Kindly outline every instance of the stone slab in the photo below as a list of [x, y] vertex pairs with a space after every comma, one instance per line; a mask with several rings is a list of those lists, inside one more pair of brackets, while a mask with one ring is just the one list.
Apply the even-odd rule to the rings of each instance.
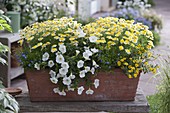
[[30, 100], [28, 94], [29, 93], [26, 93], [16, 96], [16, 99], [19, 103], [20, 107], [20, 111], [21, 113], [24, 112], [98, 112], [102, 111], [106, 112], [123, 113], [149, 113], [149, 106], [147, 101], [142, 91], [140, 90], [138, 90], [135, 99], [135, 101], [119, 102], [112, 101], [96, 102], [30, 102]]

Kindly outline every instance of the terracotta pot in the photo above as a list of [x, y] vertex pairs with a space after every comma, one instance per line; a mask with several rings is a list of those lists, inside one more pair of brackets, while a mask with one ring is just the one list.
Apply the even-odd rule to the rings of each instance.
[[136, 94], [136, 90], [138, 85], [139, 77], [130, 79], [119, 69], [115, 69], [113, 73], [99, 72], [95, 78], [99, 79], [100, 80], [100, 84], [98, 88], [97, 89], [93, 88], [92, 89], [94, 90], [94, 94], [92, 95], [87, 95], [84, 90], [83, 95], [78, 95], [77, 92], [77, 90], [73, 91], [69, 91], [66, 96], [61, 96], [53, 92], [53, 88], [57, 87], [56, 86], [54, 83], [53, 85], [49, 79], [50, 78], [49, 71], [45, 70], [37, 71], [26, 71], [27, 85], [28, 83], [29, 93], [31, 101], [133, 101]]

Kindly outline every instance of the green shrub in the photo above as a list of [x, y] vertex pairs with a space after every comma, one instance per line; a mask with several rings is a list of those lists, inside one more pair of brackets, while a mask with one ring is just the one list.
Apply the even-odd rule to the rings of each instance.
[[153, 44], [156, 46], [160, 44], [160, 38], [161, 38], [158, 32], [154, 31], [152, 31], [154, 37]]
[[160, 94], [157, 93], [157, 94], [152, 95], [147, 97], [148, 103], [149, 101], [150, 108], [150, 112], [148, 113], [158, 113], [159, 111], [160, 106], [159, 102], [160, 104], [160, 99], [157, 98], [160, 98]]
[[160, 99], [159, 97], [160, 101], [160, 113], [170, 113], [170, 65], [169, 65], [164, 69], [163, 70], [163, 80], [159, 88], [160, 94]]
[[161, 77], [163, 78], [159, 86], [158, 87], [158, 93], [154, 95], [150, 96], [147, 98], [150, 105], [150, 113], [170, 113], [170, 62], [167, 60], [165, 60], [165, 62], [163, 66], [160, 71], [161, 71]]

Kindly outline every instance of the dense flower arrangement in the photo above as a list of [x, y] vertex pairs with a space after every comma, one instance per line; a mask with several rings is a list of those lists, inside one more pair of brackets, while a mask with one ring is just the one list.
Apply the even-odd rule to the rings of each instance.
[[92, 85], [96, 88], [99, 86], [99, 79], [92, 81], [91, 77], [96, 75], [97, 70], [110, 70], [113, 68], [121, 68], [126, 74], [129, 78], [136, 77], [139, 75], [140, 71], [148, 72], [149, 71], [156, 72], [156, 67], [149, 64], [148, 62], [152, 55], [149, 51], [153, 46], [152, 42], [153, 38], [152, 32], [148, 30], [148, 27], [142, 24], [134, 24], [134, 21], [126, 21], [123, 19], [109, 17], [107, 18], [101, 18], [95, 22], [82, 26], [71, 18], [64, 18], [46, 21], [41, 23], [36, 23], [22, 30], [21, 35], [22, 40], [19, 41], [23, 47], [20, 56], [21, 62], [24, 68], [41, 70], [42, 69], [49, 69], [50, 79], [52, 83], [56, 84], [56, 88], [53, 89], [54, 92], [65, 96], [67, 91], [77, 90], [78, 94], [81, 95], [85, 89], [85, 86], [80, 83], [84, 82], [87, 87], [86, 94], [93, 94]]
[[151, 71], [156, 74], [156, 67], [153, 66], [148, 63], [149, 59], [154, 58], [149, 50], [154, 46], [152, 41], [154, 37], [153, 36], [152, 32], [148, 30], [148, 26], [146, 26], [140, 23], [134, 24], [134, 20], [127, 20], [110, 17], [105, 17], [107, 18], [101, 18], [95, 22], [84, 26], [84, 30], [86, 34], [87, 38], [94, 35], [96, 38], [95, 40], [96, 46], [100, 51], [98, 56], [101, 61], [99, 64], [101, 67], [101, 69], [110, 69], [114, 67], [119, 67], [123, 69], [128, 76], [129, 78], [136, 77], [138, 76], [141, 71], [147, 72]]

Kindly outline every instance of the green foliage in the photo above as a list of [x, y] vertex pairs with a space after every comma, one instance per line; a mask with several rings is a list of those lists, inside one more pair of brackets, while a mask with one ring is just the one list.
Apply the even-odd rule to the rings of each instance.
[[158, 93], [150, 96], [147, 96], [147, 99], [149, 103], [150, 107], [150, 112], [148, 113], [161, 113], [159, 111], [160, 105], [160, 101], [159, 97], [160, 99], [160, 94]]
[[165, 69], [163, 69], [163, 80], [159, 88], [160, 96], [159, 100], [160, 98], [160, 110], [159, 108], [160, 112], [161, 113], [170, 113], [170, 66], [168, 63], [169, 66], [165, 67]]
[[4, 54], [8, 51], [8, 47], [4, 45], [0, 42], [0, 63], [5, 64], [6, 64], [6, 60], [3, 58], [1, 57], [4, 56], [6, 55]]
[[1, 9], [0, 11], [0, 32], [2, 30], [6, 30], [10, 32], [12, 32], [11, 26], [7, 23], [10, 21], [8, 17], [4, 15], [4, 13]]
[[161, 74], [160, 76], [162, 77], [162, 80], [158, 87], [158, 93], [154, 95], [148, 97], [148, 101], [150, 105], [151, 110], [150, 113], [170, 113], [170, 62], [167, 60], [165, 60], [165, 64], [164, 62], [163, 67], [162, 66], [160, 71], [161, 71], [160, 75]]
[[3, 89], [0, 88], [0, 113], [18, 113], [19, 111], [19, 106], [17, 101], [8, 93]]
[[[8, 25], [7, 20], [9, 20], [9, 18], [2, 14], [4, 14], [4, 13], [1, 9], [0, 11], [0, 31], [3, 30], [7, 30], [11, 32], [12, 32], [12, 30], [10, 26]], [[4, 56], [6, 55], [4, 54], [8, 51], [8, 47], [4, 45], [0, 42], [0, 63], [5, 64], [6, 64], [6, 60], [3, 58], [1, 57]]]
[[160, 44], [160, 40], [161, 36], [159, 35], [160, 34], [155, 31], [152, 31], [154, 39], [153, 42], [154, 45], [156, 46]]
[[156, 5], [154, 1], [155, 0], [148, 0], [148, 2], [147, 3], [152, 5], [150, 6], [155, 6]]

